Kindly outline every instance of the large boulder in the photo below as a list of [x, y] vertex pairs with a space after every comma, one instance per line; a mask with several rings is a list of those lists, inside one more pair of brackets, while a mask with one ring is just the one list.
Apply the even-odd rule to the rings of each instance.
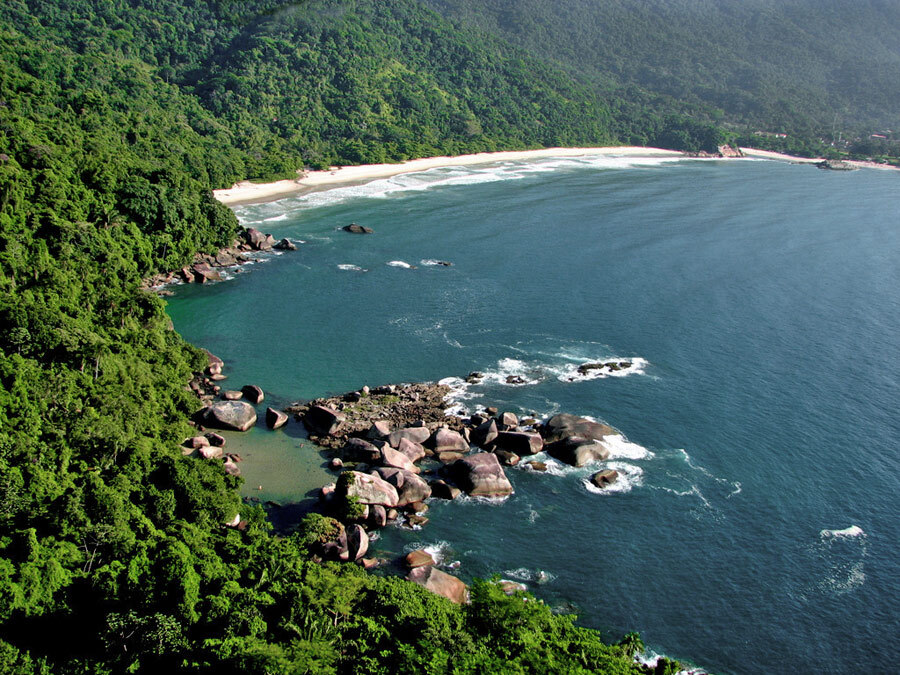
[[213, 432], [209, 432], [204, 435], [208, 440], [210, 445], [214, 446], [223, 447], [226, 445], [226, 439], [219, 434]]
[[436, 498], [450, 500], [456, 499], [461, 494], [461, 490], [458, 488], [449, 484], [442, 480], [438, 480], [431, 483], [430, 486], [432, 490], [432, 496]]
[[283, 250], [295, 251], [297, 247], [293, 242], [286, 238], [282, 238], [279, 242], [274, 245], [274, 249]]
[[350, 438], [342, 449], [341, 454], [342, 458], [347, 461], [356, 462], [374, 463], [381, 460], [381, 452], [376, 446], [369, 442], [359, 438]]
[[353, 561], [358, 560], [364, 556], [368, 550], [369, 544], [369, 537], [365, 530], [358, 524], [354, 524], [347, 528], [346, 534], [348, 554], [348, 560]]
[[425, 457], [426, 453], [425, 449], [421, 444], [413, 442], [406, 438], [402, 438], [399, 444], [398, 451], [408, 457], [414, 463], [419, 461]]
[[581, 467], [591, 463], [608, 459], [609, 451], [600, 441], [576, 436], [572, 436], [556, 442], [548, 446], [548, 454], [561, 461], [572, 466]]
[[514, 429], [518, 424], [518, 418], [513, 412], [504, 412], [497, 417], [498, 428], [501, 430], [507, 430]]
[[488, 419], [471, 431], [470, 436], [471, 442], [475, 445], [484, 448], [489, 447], [497, 438], [499, 433], [496, 421], [493, 419]]
[[375, 473], [398, 491], [398, 502], [393, 506], [402, 506], [423, 501], [431, 496], [431, 486], [419, 476], [411, 472], [391, 467], [377, 467]]
[[551, 444], [572, 436], [595, 440], [601, 440], [606, 436], [618, 433], [612, 427], [580, 417], [563, 413], [550, 418], [541, 428], [541, 433], [546, 444]]
[[468, 589], [463, 581], [432, 566], [425, 565], [412, 569], [406, 578], [415, 583], [438, 595], [445, 597], [458, 604], [464, 604], [468, 602]]
[[269, 428], [273, 429], [277, 429], [285, 425], [288, 421], [288, 415], [283, 412], [270, 407], [266, 411], [266, 423]]
[[355, 471], [346, 471], [341, 474], [338, 489], [348, 497], [354, 497], [362, 504], [379, 504], [386, 507], [394, 507], [398, 505], [399, 498], [397, 489], [378, 475], [365, 474]]
[[413, 473], [419, 473], [420, 469], [414, 465], [413, 461], [405, 454], [388, 446], [384, 446], [381, 451], [382, 455], [382, 463], [387, 467], [392, 467], [404, 470]]
[[405, 438], [419, 444], [423, 444], [430, 438], [431, 434], [430, 430], [426, 427], [409, 427], [396, 430], [388, 435], [388, 444], [394, 448], [398, 448], [401, 439]]
[[231, 430], [245, 431], [252, 427], [257, 421], [257, 413], [251, 405], [242, 401], [219, 401], [212, 404], [207, 410], [205, 416], [205, 425]]
[[250, 246], [250, 247], [256, 250], [263, 250], [266, 243], [266, 235], [260, 231], [254, 228], [248, 228], [242, 233], [242, 237]]
[[341, 423], [345, 421], [345, 416], [341, 413], [331, 408], [323, 406], [317, 405], [309, 408], [303, 417], [303, 421], [306, 426], [311, 432], [327, 435], [334, 434]]
[[241, 390], [243, 396], [256, 405], [264, 400], [264, 392], [258, 385], [244, 385]]
[[372, 234], [374, 231], [370, 228], [366, 226], [362, 226], [355, 223], [350, 223], [352, 224], [347, 225], [342, 228], [346, 232], [358, 234]]
[[590, 480], [598, 488], [604, 489], [616, 482], [619, 476], [617, 471], [611, 469], [607, 469], [598, 472], [592, 475]]
[[431, 555], [426, 551], [422, 549], [416, 549], [407, 554], [404, 558], [404, 563], [408, 569], [413, 569], [425, 566], [434, 565], [435, 561]]
[[540, 435], [536, 433], [500, 431], [496, 440], [496, 448], [514, 453], [520, 456], [531, 455], [536, 454], [542, 450], [543, 446], [543, 441]]
[[375, 440], [384, 440], [391, 434], [391, 426], [389, 421], [385, 420], [376, 420], [371, 426], [367, 434], [368, 438]]
[[183, 447], [195, 449], [211, 445], [211, 444], [208, 438], [204, 436], [196, 436], [191, 438], [185, 439], [182, 444]]
[[462, 458], [458, 460], [448, 467], [450, 475], [460, 488], [471, 496], [498, 497], [509, 496], [513, 491], [512, 486], [505, 474], [496, 456], [490, 453], [476, 453]]
[[210, 281], [216, 281], [221, 280], [221, 274], [206, 263], [196, 263], [191, 266], [191, 270], [194, 276], [194, 281], [201, 284]]
[[431, 439], [435, 452], [468, 452], [470, 448], [468, 444], [465, 440], [458, 432], [442, 427], [435, 431]]

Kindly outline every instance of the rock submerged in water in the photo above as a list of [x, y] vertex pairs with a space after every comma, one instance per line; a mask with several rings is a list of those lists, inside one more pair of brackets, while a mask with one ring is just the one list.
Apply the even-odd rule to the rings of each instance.
[[257, 422], [257, 413], [251, 405], [243, 401], [219, 401], [208, 407], [203, 419], [208, 426], [213, 426], [230, 430], [246, 431]]
[[613, 484], [618, 480], [619, 475], [617, 471], [611, 469], [607, 469], [598, 472], [592, 475], [590, 481], [597, 487], [603, 489], [607, 488]]
[[347, 232], [357, 234], [371, 234], [375, 231], [368, 227], [359, 225], [355, 223], [350, 224], [345, 226], [342, 229]]
[[297, 248], [295, 244], [286, 238], [282, 238], [279, 242], [274, 245], [274, 249], [283, 250], [295, 251]]
[[269, 406], [266, 411], [266, 423], [269, 428], [274, 430], [283, 427], [288, 421], [288, 415]]

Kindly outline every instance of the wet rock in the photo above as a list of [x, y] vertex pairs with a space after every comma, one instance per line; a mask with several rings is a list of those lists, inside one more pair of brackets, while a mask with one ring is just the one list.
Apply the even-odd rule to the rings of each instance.
[[409, 569], [413, 569], [424, 566], [430, 565], [434, 565], [435, 561], [431, 555], [426, 551], [422, 549], [418, 549], [410, 552], [404, 558], [404, 564]]
[[546, 463], [539, 461], [530, 461], [525, 464], [532, 470], [539, 472], [547, 472], [547, 467]]
[[274, 245], [274, 248], [280, 250], [294, 251], [297, 249], [296, 245], [287, 238], [283, 238]]
[[264, 400], [264, 394], [262, 389], [256, 385], [244, 385], [241, 391], [244, 397], [252, 403], [257, 404]]
[[443, 596], [458, 604], [465, 604], [468, 600], [468, 590], [466, 586], [461, 580], [434, 567], [426, 565], [412, 569], [406, 578], [434, 593]]
[[241, 391], [231, 390], [227, 390], [222, 394], [224, 399], [232, 401], [239, 400], [244, 397]]
[[615, 483], [618, 479], [619, 475], [617, 471], [610, 469], [606, 469], [593, 474], [590, 479], [593, 484], [599, 488], [604, 489]]
[[399, 514], [398, 510], [394, 508], [386, 509], [386, 517], [388, 522], [395, 521], [399, 518]]
[[277, 429], [285, 425], [288, 421], [288, 415], [276, 409], [269, 407], [266, 411], [266, 424], [271, 429]]
[[436, 455], [437, 459], [443, 464], [451, 464], [466, 456], [462, 453], [456, 452], [443, 452]]
[[219, 401], [212, 404], [206, 411], [204, 421], [206, 425], [237, 431], [245, 431], [252, 427], [257, 421], [257, 414], [253, 407], [242, 401]]
[[345, 416], [334, 409], [323, 406], [316, 405], [309, 408], [303, 418], [304, 423], [310, 431], [327, 435], [334, 434], [341, 423], [345, 421]]
[[504, 450], [496, 449], [493, 451], [503, 466], [516, 466], [520, 461], [520, 456], [514, 453]]
[[408, 512], [418, 514], [423, 514], [429, 510], [429, 506], [422, 501], [418, 501], [410, 504], [406, 507]]
[[536, 454], [543, 449], [543, 440], [540, 435], [536, 433], [501, 431], [498, 435], [495, 444], [497, 449], [505, 450], [523, 456]]
[[430, 484], [432, 491], [432, 497], [448, 500], [453, 500], [461, 494], [461, 490], [454, 486], [448, 484], [442, 480], [437, 480]]
[[342, 228], [346, 232], [358, 234], [371, 234], [375, 232], [369, 227], [359, 225], [355, 223], [350, 223], [352, 224], [347, 225]]
[[569, 414], [559, 414], [552, 417], [541, 427], [541, 433], [546, 444], [551, 444], [572, 436], [595, 440], [602, 440], [605, 436], [618, 433], [612, 427]]
[[469, 455], [458, 460], [448, 467], [449, 474], [460, 488], [471, 496], [496, 497], [509, 496], [514, 491], [501, 466], [496, 455], [484, 452]]
[[513, 413], [509, 412], [505, 412], [498, 416], [497, 421], [498, 428], [500, 431], [504, 431], [516, 428], [518, 424], [518, 417]]
[[561, 461], [572, 466], [581, 467], [593, 462], [606, 460], [609, 456], [609, 450], [599, 441], [576, 436], [572, 436], [552, 444], [547, 449], [548, 454]]
[[476, 384], [481, 382], [484, 377], [484, 373], [476, 371], [473, 371], [465, 378], [468, 383], [472, 384]]
[[430, 521], [427, 517], [415, 514], [408, 516], [407, 520], [407, 524], [411, 527], [422, 527]]
[[470, 432], [470, 437], [473, 444], [483, 448], [487, 448], [491, 446], [493, 442], [497, 439], [499, 431], [495, 419], [488, 419]]

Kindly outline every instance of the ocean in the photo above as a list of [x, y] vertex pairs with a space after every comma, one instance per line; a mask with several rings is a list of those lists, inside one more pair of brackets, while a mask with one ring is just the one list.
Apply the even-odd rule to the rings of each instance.
[[[264, 255], [216, 285], [177, 287], [168, 309], [178, 332], [226, 360], [227, 388], [258, 383], [268, 396], [260, 408], [387, 383], [444, 380], [454, 388], [452, 405], [462, 414], [489, 405], [540, 418], [563, 411], [604, 421], [622, 432], [609, 461], [578, 470], [551, 461], [547, 474], [507, 468], [516, 493], [502, 503], [467, 499], [432, 503], [425, 529], [386, 528], [372, 547], [387, 558], [426, 545], [461, 578], [498, 576], [523, 581], [535, 595], [614, 640], [635, 629], [653, 652], [684, 660], [712, 672], [893, 672], [900, 657], [900, 337], [900, 174], [888, 171], [835, 172], [771, 161], [607, 158], [554, 159], [435, 169], [235, 209], [242, 223], [298, 242], [298, 251]], [[298, 423], [229, 435], [228, 447], [242, 453], [246, 497], [303, 505], [333, 476]], [[633, 367], [609, 377], [581, 377], [578, 365], [609, 358], [628, 359]], [[608, 491], [591, 490], [585, 479], [605, 465], [620, 471], [620, 481]], [[353, 235], [338, 229], [352, 222], [373, 228], [374, 235]], [[470, 370], [487, 374], [482, 384], [465, 385]]]

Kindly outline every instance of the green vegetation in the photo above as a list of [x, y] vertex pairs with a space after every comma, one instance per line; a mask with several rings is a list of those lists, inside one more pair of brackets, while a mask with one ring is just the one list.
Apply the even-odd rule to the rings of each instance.
[[900, 129], [900, 80], [895, 76], [900, 68], [900, 5], [871, 0], [850, 3], [816, 0], [572, 0], [548, 3], [537, 0], [423, 0], [438, 11], [463, 23], [502, 37], [531, 52], [541, 54], [579, 78], [617, 97], [633, 100], [634, 87], [695, 107], [691, 114], [749, 129], [786, 133], [799, 138], [832, 138], [832, 130], [866, 136], [876, 129]]
[[[611, 645], [528, 596], [507, 597], [485, 581], [472, 585], [472, 603], [462, 608], [402, 580], [369, 575], [355, 566], [315, 562], [308, 551], [335, 530], [328, 519], [310, 517], [292, 535], [274, 536], [260, 508], [240, 502], [239, 479], [225, 475], [219, 463], [183, 458], [177, 446], [192, 432], [186, 421], [198, 403], [184, 385], [207, 357], [171, 330], [161, 299], [140, 289], [142, 277], [185, 264], [196, 251], [212, 251], [232, 240], [238, 227], [233, 214], [210, 197], [210, 190], [245, 177], [278, 175], [301, 165], [557, 143], [595, 143], [614, 140], [604, 102], [570, 79], [505, 47], [492, 51], [411, 2], [357, 4], [359, 12], [345, 14], [338, 3], [76, 1], [7, 1], [0, 6], [0, 440], [0, 673], [27, 673], [584, 672], [639, 673], [628, 646]], [[224, 527], [240, 512], [245, 529]]]

